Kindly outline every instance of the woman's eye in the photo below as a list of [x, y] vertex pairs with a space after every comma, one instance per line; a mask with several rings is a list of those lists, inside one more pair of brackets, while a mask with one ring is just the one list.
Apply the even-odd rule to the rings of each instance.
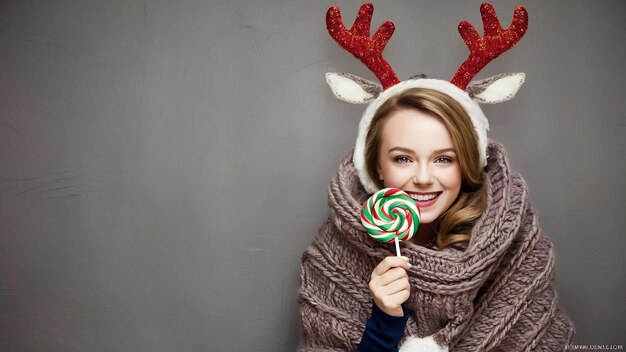
[[453, 160], [449, 157], [445, 157], [441, 156], [443, 157], [438, 157], [436, 160], [436, 162], [449, 163], [453, 162], [451, 161]]
[[394, 159], [397, 162], [402, 163], [406, 163], [410, 162], [410, 159], [405, 156], [399, 156]]

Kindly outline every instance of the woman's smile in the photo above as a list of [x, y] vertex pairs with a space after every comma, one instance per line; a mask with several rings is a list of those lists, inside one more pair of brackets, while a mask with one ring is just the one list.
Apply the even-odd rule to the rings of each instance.
[[421, 208], [424, 208], [429, 206], [435, 203], [442, 192], [438, 192], [422, 193], [415, 192], [405, 191], [412, 199], [416, 201], [417, 205]]

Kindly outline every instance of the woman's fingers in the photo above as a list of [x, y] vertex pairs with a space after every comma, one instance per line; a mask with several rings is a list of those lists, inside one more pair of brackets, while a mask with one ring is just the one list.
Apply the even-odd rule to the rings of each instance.
[[390, 283], [386, 285], [381, 285], [373, 281], [369, 285], [370, 290], [374, 298], [381, 299], [386, 296], [394, 294], [400, 291], [405, 289], [410, 290], [410, 285], [407, 277], [403, 277]]
[[401, 306], [401, 304], [407, 301], [410, 296], [410, 290], [406, 289], [393, 294], [389, 296], [388, 297], [388, 301], [391, 303], [390, 306], [391, 307]]
[[382, 275], [372, 279], [378, 284], [383, 286], [395, 281], [404, 277], [408, 277], [407, 273], [405, 269], [401, 267], [395, 267], [390, 269]]
[[410, 268], [409, 260], [407, 257], [389, 256], [381, 261], [376, 267], [373, 272], [373, 274], [380, 276], [382, 275], [390, 269], [394, 267], [401, 267], [407, 270]]
[[381, 288], [381, 293], [385, 295], [392, 295], [399, 292], [403, 290], [410, 290], [410, 286], [409, 282], [408, 277], [404, 277], [402, 278], [394, 281], [386, 285]]
[[403, 312], [402, 305], [410, 296], [410, 289], [404, 289], [390, 295], [384, 295], [378, 299], [374, 299], [375, 304], [382, 310], [389, 315], [396, 316], [400, 317], [404, 315]]

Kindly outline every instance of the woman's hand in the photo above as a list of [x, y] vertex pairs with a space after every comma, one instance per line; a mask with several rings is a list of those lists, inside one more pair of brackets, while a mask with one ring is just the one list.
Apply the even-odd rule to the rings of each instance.
[[407, 257], [389, 256], [381, 261], [373, 270], [369, 284], [370, 291], [375, 304], [385, 313], [392, 316], [401, 317], [404, 315], [401, 304], [405, 302], [410, 296], [410, 286], [406, 270], [408, 270], [411, 266]]

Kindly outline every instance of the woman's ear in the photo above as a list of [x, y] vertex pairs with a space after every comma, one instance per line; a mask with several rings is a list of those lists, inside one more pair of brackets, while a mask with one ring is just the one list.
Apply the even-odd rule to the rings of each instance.
[[379, 180], [383, 181], [384, 180], [382, 174], [382, 169], [379, 164], [378, 166], [377, 164], [377, 173]]

